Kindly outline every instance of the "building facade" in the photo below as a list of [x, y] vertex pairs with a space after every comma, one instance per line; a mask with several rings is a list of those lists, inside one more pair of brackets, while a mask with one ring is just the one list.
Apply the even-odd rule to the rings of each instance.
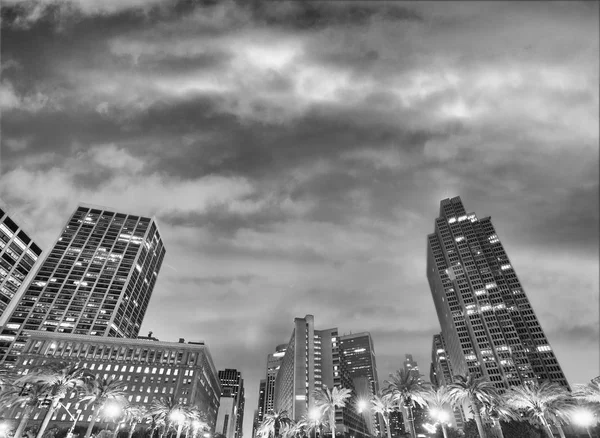
[[19, 353], [25, 345], [24, 330], [33, 330], [105, 337], [137, 338], [165, 253], [165, 249], [154, 219], [116, 212], [105, 208], [81, 204], [70, 217], [54, 245], [27, 284], [23, 284], [22, 288], [0, 320], [0, 362], [6, 368], [13, 367]]
[[[196, 406], [207, 415], [209, 426], [214, 429], [218, 412], [221, 388], [209, 349], [203, 343], [165, 342], [147, 340], [104, 337], [36, 331], [28, 333], [26, 344], [17, 360], [17, 368], [19, 374], [26, 374], [50, 362], [57, 361], [80, 364], [98, 377], [117, 379], [126, 382], [127, 402], [134, 405], [143, 405], [149, 408], [154, 399], [166, 399], [171, 397], [179, 403], [190, 406]], [[72, 413], [81, 410], [83, 415], [78, 422], [87, 424], [91, 419], [93, 407], [77, 401], [76, 394], [72, 391], [63, 402], [65, 409]], [[51, 420], [70, 422], [68, 413], [63, 409], [59, 409]], [[31, 421], [42, 420], [46, 408], [36, 408], [31, 417]], [[19, 419], [22, 409], [16, 408], [12, 419]]]
[[[376, 360], [374, 344], [371, 336], [369, 332], [363, 332], [361, 333], [351, 334], [340, 336], [340, 362], [344, 372], [346, 372], [353, 381], [358, 398], [366, 401], [379, 392], [379, 382], [377, 372]], [[366, 422], [368, 431], [370, 435], [379, 435], [382, 429], [379, 420], [376, 415], [369, 410], [368, 412], [362, 412]]]
[[491, 381], [502, 392], [508, 387], [536, 379], [554, 381], [568, 388], [568, 383], [562, 370], [531, 306], [523, 288], [493, 226], [489, 217], [478, 219], [474, 213], [467, 213], [459, 197], [441, 200], [439, 217], [435, 221], [435, 231], [427, 237], [427, 275], [446, 347], [447, 356], [454, 374], [474, 373]]
[[263, 411], [265, 413], [271, 413], [274, 409], [274, 404], [275, 384], [276, 378], [284, 358], [287, 344], [282, 344], [277, 346], [275, 352], [268, 355], [267, 360], [266, 378], [265, 395]]
[[[42, 252], [40, 248], [24, 230], [0, 207], [0, 319], [3, 316], [7, 308], [30, 273]], [[4, 341], [0, 336], [0, 342]]]
[[[241, 438], [243, 434], [243, 423], [245, 403], [244, 381], [240, 372], [235, 369], [225, 369], [218, 372], [221, 388], [221, 406], [229, 405], [229, 400], [225, 401], [225, 405], [222, 403], [224, 398], [232, 399], [233, 417], [227, 421], [222, 416], [225, 428], [227, 423], [231, 424], [231, 431], [229, 435], [224, 433], [228, 438]], [[219, 412], [219, 418], [221, 418], [221, 412]], [[224, 408], [225, 412], [228, 408]]]
[[403, 363], [404, 371], [412, 376], [420, 382], [423, 382], [422, 375], [420, 372], [417, 362], [413, 358], [412, 354], [405, 354], [405, 359]]
[[[447, 356], [445, 343], [442, 333], [433, 336], [432, 347], [432, 359], [430, 377], [431, 382], [435, 387], [445, 386], [453, 382], [453, 375], [450, 363]], [[462, 408], [458, 405], [453, 411], [453, 427], [463, 428], [464, 423], [464, 418]]]
[[309, 412], [315, 407], [314, 391], [326, 387], [331, 389], [335, 386], [349, 389], [353, 392], [352, 397], [345, 408], [336, 409], [336, 431], [345, 436], [363, 437], [368, 435], [365, 419], [357, 412], [355, 405], [357, 396], [352, 379], [346, 371], [342, 369], [340, 355], [340, 344], [337, 328], [322, 330], [314, 330], [314, 317], [308, 314], [303, 318], [295, 318], [293, 331], [281, 366], [276, 378], [274, 404], [276, 411], [286, 410], [290, 418], [296, 421], [308, 417]]
[[259, 387], [258, 404], [256, 416], [257, 425], [261, 424], [264, 418], [265, 413], [264, 409], [265, 405], [266, 383], [266, 379], [261, 379], [259, 383]]

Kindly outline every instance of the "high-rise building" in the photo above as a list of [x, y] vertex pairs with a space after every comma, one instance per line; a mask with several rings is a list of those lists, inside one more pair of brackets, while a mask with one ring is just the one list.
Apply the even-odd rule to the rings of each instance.
[[[41, 250], [26, 232], [0, 207], [0, 319], [24, 281], [31, 271], [42, 252]], [[0, 339], [0, 343], [5, 342]]]
[[[223, 421], [222, 429], [228, 432], [221, 432], [228, 438], [242, 438], [243, 430], [242, 432], [245, 401], [244, 386], [244, 382], [240, 372], [235, 369], [225, 369], [218, 372], [221, 388], [221, 407], [219, 413], [219, 418]], [[231, 415], [227, 412], [231, 403]], [[218, 420], [217, 425], [217, 430], [220, 430], [219, 426], [220, 424]], [[225, 398], [234, 400], [223, 400]]]
[[517, 385], [536, 379], [554, 381], [568, 388], [566, 378], [542, 329], [511, 263], [489, 218], [478, 219], [474, 213], [467, 213], [459, 197], [441, 200], [439, 217], [435, 221], [435, 232], [428, 236], [427, 253], [427, 275], [446, 347], [447, 356], [454, 374], [464, 374], [471, 373], [488, 379], [501, 391], [513, 385]]
[[268, 355], [267, 360], [266, 381], [264, 406], [262, 411], [265, 413], [269, 413], [273, 411], [274, 407], [274, 399], [275, 381], [284, 357], [287, 345], [287, 344], [277, 345], [275, 352]]
[[[359, 399], [368, 400], [379, 391], [379, 384], [376, 364], [374, 344], [370, 333], [366, 332], [351, 334], [340, 336], [340, 363], [342, 368], [350, 377], [353, 381], [354, 387]], [[361, 412], [366, 421], [368, 430], [371, 435], [379, 435], [381, 428], [377, 416], [369, 410]]]
[[392, 438], [397, 438], [404, 437], [404, 420], [402, 412], [399, 410], [395, 410], [390, 413], [389, 419], [389, 423], [390, 431]]
[[354, 405], [356, 400], [356, 394], [352, 380], [346, 371], [341, 368], [339, 339], [337, 328], [322, 330], [314, 330], [314, 317], [308, 314], [303, 318], [295, 318], [293, 331], [282, 363], [276, 378], [274, 405], [276, 411], [286, 410], [291, 418], [297, 421], [303, 417], [307, 417], [311, 409], [315, 407], [315, 403], [313, 395], [315, 390], [327, 387], [331, 389], [335, 386], [350, 389], [353, 393], [352, 399], [347, 403], [347, 407], [336, 410], [336, 430], [346, 436], [365, 437], [368, 433], [365, 419], [357, 413]]
[[17, 356], [25, 345], [24, 330], [35, 330], [107, 337], [137, 338], [165, 253], [165, 249], [154, 219], [116, 212], [102, 207], [81, 204], [70, 217], [54, 245], [36, 271], [23, 286], [0, 320], [1, 331], [0, 362], [7, 368], [13, 367]]
[[420, 382], [422, 382], [421, 374], [418, 365], [416, 361], [414, 361], [412, 354], [405, 354], [405, 359], [403, 364], [404, 366], [404, 371], [409, 374], [411, 375]]
[[[219, 405], [220, 385], [209, 349], [203, 342], [163, 342], [156, 340], [130, 339], [71, 334], [42, 331], [28, 332], [26, 344], [17, 359], [16, 369], [19, 374], [24, 374], [52, 361], [78, 364], [98, 377], [125, 381], [125, 397], [130, 404], [141, 405], [151, 408], [152, 400], [174, 398], [175, 402], [189, 406], [196, 406], [207, 415], [207, 421], [212, 429], [215, 425]], [[71, 423], [68, 411], [73, 414], [78, 410], [82, 411], [79, 424], [84, 424], [91, 420], [94, 408], [92, 404], [76, 400], [76, 390], [67, 394], [63, 402], [65, 409], [58, 409], [53, 416], [52, 421], [65, 422], [63, 426]], [[35, 407], [30, 420], [41, 420], [47, 408]], [[17, 419], [24, 412], [18, 405], [6, 418]]]
[[[433, 336], [432, 349], [432, 358], [430, 378], [432, 384], [437, 387], [449, 385], [453, 380], [453, 375], [450, 363], [448, 360], [443, 336], [441, 333]], [[457, 406], [454, 410], [454, 421], [452, 425], [455, 427], [462, 428], [464, 419], [461, 406]]]
[[258, 407], [257, 408], [257, 423], [259, 426], [262, 422], [266, 413], [264, 410], [265, 406], [266, 390], [266, 379], [261, 379], [259, 385]]

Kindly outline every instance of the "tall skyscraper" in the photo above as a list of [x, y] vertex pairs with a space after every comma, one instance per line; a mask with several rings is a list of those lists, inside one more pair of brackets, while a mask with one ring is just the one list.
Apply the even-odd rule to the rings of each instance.
[[[349, 376], [353, 381], [356, 392], [359, 399], [367, 400], [379, 392], [379, 382], [378, 380], [374, 345], [370, 333], [366, 332], [340, 336], [340, 363], [342, 368]], [[381, 429], [376, 415], [368, 410], [361, 413], [365, 418], [368, 430], [371, 435], [378, 435]]]
[[284, 357], [287, 345], [287, 344], [277, 345], [275, 352], [268, 355], [267, 360], [266, 380], [265, 395], [263, 411], [265, 413], [269, 413], [273, 411], [274, 405], [274, 399], [275, 381]]
[[346, 388], [353, 391], [353, 397], [344, 409], [336, 409], [336, 427], [339, 433], [363, 437], [368, 434], [365, 420], [355, 409], [356, 394], [352, 380], [346, 371], [341, 367], [339, 338], [337, 328], [322, 330], [314, 330], [314, 317], [308, 314], [303, 318], [295, 318], [292, 336], [286, 348], [286, 352], [275, 382], [275, 396], [274, 403], [276, 411], [286, 410], [291, 418], [297, 421], [304, 417], [308, 417], [308, 413], [315, 405], [313, 394], [316, 389], [327, 387], [331, 389], [335, 386]]
[[256, 421], [259, 426], [262, 422], [266, 413], [264, 409], [265, 409], [266, 383], [266, 379], [261, 379], [259, 385], [259, 390], [258, 403]]
[[240, 372], [235, 369], [225, 369], [218, 372], [222, 390], [221, 395], [221, 403], [224, 412], [227, 409], [229, 400], [223, 401], [223, 397], [233, 399], [231, 405], [233, 416], [225, 421], [225, 412], [222, 417], [220, 411], [219, 418], [224, 418], [224, 423], [229, 424], [224, 427], [229, 431], [227, 433], [223, 432], [228, 438], [241, 438], [243, 434], [243, 420], [245, 403], [244, 382]]
[[0, 319], [9, 305], [35, 264], [42, 251], [35, 243], [28, 234], [24, 232], [20, 226], [0, 207]]
[[554, 381], [568, 388], [566, 378], [542, 329], [489, 217], [478, 219], [474, 213], [467, 213], [459, 197], [441, 200], [439, 217], [435, 221], [435, 232], [428, 236], [427, 255], [427, 275], [447, 350], [447, 354], [454, 374], [474, 373], [491, 381], [500, 390], [535, 379]]
[[412, 354], [405, 354], [405, 358], [404, 363], [403, 362], [405, 372], [410, 374], [415, 378], [422, 382], [421, 374], [418, 365], [416, 361], [414, 361]]
[[0, 361], [7, 368], [13, 367], [16, 357], [25, 344], [24, 330], [36, 330], [108, 337], [137, 337], [165, 254], [165, 250], [155, 221], [150, 218], [121, 213], [101, 207], [81, 204], [70, 217], [53, 247], [30, 280], [21, 289], [0, 320], [1, 332]]

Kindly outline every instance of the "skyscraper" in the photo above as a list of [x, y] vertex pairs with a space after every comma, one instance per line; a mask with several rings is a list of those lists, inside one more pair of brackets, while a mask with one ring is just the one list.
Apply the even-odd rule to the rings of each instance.
[[427, 275], [446, 346], [447, 356], [454, 374], [474, 373], [491, 381], [500, 390], [535, 379], [554, 381], [568, 388], [566, 378], [542, 329], [511, 263], [489, 218], [478, 219], [474, 213], [467, 213], [459, 197], [441, 200], [439, 217], [435, 221], [435, 232], [428, 236]]
[[265, 405], [266, 383], [266, 379], [261, 379], [259, 385], [259, 390], [258, 403], [256, 420], [258, 425], [260, 425], [264, 419], [265, 411], [264, 412]]
[[405, 372], [410, 374], [420, 382], [422, 382], [421, 374], [418, 365], [416, 361], [414, 361], [412, 354], [405, 354], [405, 358], [404, 363], [403, 362]]
[[268, 355], [267, 360], [265, 395], [263, 411], [265, 413], [270, 413], [274, 407], [274, 399], [275, 381], [284, 357], [287, 345], [287, 344], [277, 345], [275, 352]]
[[[226, 369], [218, 371], [218, 374], [222, 390], [221, 395], [221, 406], [223, 406], [223, 411], [227, 409], [229, 400], [223, 401], [223, 398], [229, 398], [233, 399], [231, 404], [233, 415], [226, 423], [225, 428], [231, 431], [227, 433], [223, 432], [228, 438], [241, 438], [243, 434], [243, 421], [245, 401], [244, 388], [244, 382], [240, 372], [235, 369]], [[225, 418], [219, 412], [219, 418]]]
[[121, 213], [101, 207], [81, 204], [70, 217], [53, 247], [28, 283], [23, 286], [0, 320], [1, 332], [3, 342], [0, 346], [0, 363], [4, 362], [4, 367], [12, 367], [19, 352], [25, 344], [24, 329], [109, 337], [137, 337], [145, 313], [165, 254], [165, 250], [155, 221], [150, 218]]
[[274, 406], [276, 411], [286, 410], [290, 418], [298, 421], [303, 417], [307, 417], [310, 411], [315, 405], [313, 394], [315, 390], [325, 387], [331, 389], [335, 386], [346, 388], [353, 392], [353, 396], [345, 408], [337, 409], [335, 417], [337, 431], [345, 435], [361, 437], [367, 435], [367, 426], [364, 418], [356, 412], [355, 406], [356, 394], [352, 380], [346, 371], [341, 368], [339, 339], [337, 328], [322, 330], [314, 330], [314, 316], [307, 315], [303, 318], [295, 318], [293, 331], [281, 366], [276, 378]]
[[[453, 374], [450, 363], [447, 357], [445, 342], [442, 333], [433, 336], [432, 349], [432, 358], [430, 378], [432, 384], [437, 387], [447, 385], [452, 382]], [[454, 422], [456, 427], [463, 428], [463, 416], [461, 407], [457, 406], [454, 410]]]
[[0, 318], [2, 317], [10, 303], [32, 269], [42, 251], [35, 243], [28, 234], [24, 232], [20, 226], [11, 219], [7, 213], [0, 208]]
[[[366, 332], [340, 336], [340, 362], [343, 369], [353, 381], [359, 399], [367, 400], [379, 392], [379, 382], [378, 380], [374, 345], [370, 333]], [[376, 415], [369, 410], [362, 413], [366, 420], [368, 430], [371, 435], [378, 435], [381, 429]]]

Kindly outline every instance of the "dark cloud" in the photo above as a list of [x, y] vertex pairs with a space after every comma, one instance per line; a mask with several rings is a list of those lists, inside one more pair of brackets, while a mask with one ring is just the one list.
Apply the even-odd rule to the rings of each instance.
[[99, 2], [88, 0], [37, 3], [8, 0], [2, 6], [2, 62], [0, 92], [2, 123], [0, 193], [21, 216], [30, 218], [42, 244], [50, 245], [77, 200], [157, 215], [168, 253], [144, 324], [163, 340], [206, 339], [218, 367], [240, 367], [247, 383], [248, 419], [257, 398], [258, 379], [263, 377], [267, 354], [290, 338], [294, 317], [314, 314], [318, 328], [337, 326], [341, 332], [370, 331], [375, 341], [380, 379], [399, 367], [406, 353], [413, 354], [427, 375], [432, 335], [440, 331], [425, 274], [425, 238], [433, 230], [441, 199], [461, 195], [468, 211], [491, 218], [563, 368], [572, 382], [588, 380], [597, 373], [590, 359], [591, 347], [597, 351], [598, 229], [598, 2], [452, 2], [279, 2], [131, 0]]

